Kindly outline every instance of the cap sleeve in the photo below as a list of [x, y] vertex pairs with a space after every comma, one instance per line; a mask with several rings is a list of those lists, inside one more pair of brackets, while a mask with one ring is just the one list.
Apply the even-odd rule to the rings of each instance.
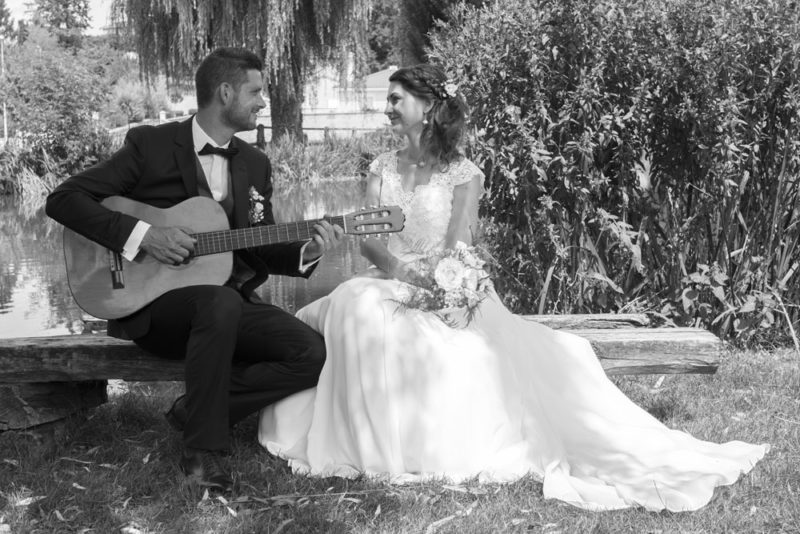
[[484, 175], [480, 168], [468, 159], [464, 158], [454, 165], [450, 172], [447, 173], [451, 186], [453, 187], [470, 182], [475, 176], [480, 176], [481, 188], [483, 191], [485, 187], [485, 180]]

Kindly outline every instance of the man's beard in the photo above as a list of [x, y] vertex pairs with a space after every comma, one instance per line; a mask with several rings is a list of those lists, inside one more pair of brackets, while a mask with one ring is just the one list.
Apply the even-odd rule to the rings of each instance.
[[240, 106], [238, 99], [236, 99], [230, 109], [225, 110], [223, 117], [224, 121], [236, 131], [244, 131], [254, 129], [255, 125], [250, 118], [251, 114], [249, 109], [246, 109]]

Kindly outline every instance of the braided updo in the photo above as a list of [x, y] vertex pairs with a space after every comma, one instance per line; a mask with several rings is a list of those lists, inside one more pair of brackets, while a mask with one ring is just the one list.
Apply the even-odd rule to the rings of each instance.
[[389, 81], [398, 83], [408, 92], [417, 97], [433, 104], [427, 116], [428, 124], [423, 126], [420, 143], [423, 150], [435, 158], [442, 164], [446, 165], [456, 160], [461, 156], [460, 145], [463, 137], [468, 109], [465, 101], [455, 84], [448, 82], [444, 73], [439, 67], [428, 64], [420, 64], [415, 66], [400, 68], [391, 74]]

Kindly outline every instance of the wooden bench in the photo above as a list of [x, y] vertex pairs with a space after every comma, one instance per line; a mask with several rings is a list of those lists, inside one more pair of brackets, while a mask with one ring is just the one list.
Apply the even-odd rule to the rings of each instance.
[[[27, 428], [58, 420], [89, 407], [97, 406], [107, 400], [106, 389], [108, 379], [119, 379], [130, 381], [182, 381], [184, 376], [183, 361], [161, 359], [148, 354], [131, 342], [115, 339], [102, 334], [0, 339], [0, 431]], [[715, 335], [703, 329], [668, 327], [653, 314], [525, 316], [529, 320], [574, 333], [590, 340], [607, 374], [643, 374], [714, 373], [719, 364], [723, 344]], [[97, 329], [103, 324], [90, 325]]]

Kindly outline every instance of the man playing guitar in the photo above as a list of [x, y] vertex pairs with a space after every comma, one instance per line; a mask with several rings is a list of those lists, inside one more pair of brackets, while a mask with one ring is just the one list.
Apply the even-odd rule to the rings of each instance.
[[[147, 350], [165, 358], [185, 358], [186, 395], [179, 397], [166, 416], [172, 425], [183, 432], [184, 450], [179, 463], [184, 473], [208, 487], [229, 491], [234, 483], [221, 455], [228, 447], [229, 427], [249, 414], [296, 391], [314, 386], [325, 359], [325, 345], [320, 335], [281, 308], [259, 302], [253, 291], [270, 274], [309, 277], [323, 253], [341, 244], [343, 228], [323, 220], [314, 223], [306, 240], [249, 247], [233, 252], [232, 272], [227, 280], [167, 289], [139, 310], [109, 322], [109, 333], [129, 338]], [[270, 162], [262, 152], [233, 136], [236, 132], [254, 129], [257, 112], [264, 107], [261, 59], [243, 49], [215, 49], [199, 66], [195, 78], [199, 111], [191, 120], [130, 129], [123, 147], [110, 158], [66, 180], [49, 195], [46, 206], [47, 214], [81, 236], [108, 249], [120, 264], [148, 259], [166, 271], [183, 269], [193, 259], [198, 239], [190, 233], [197, 229], [168, 224], [153, 224], [103, 204], [109, 197], [120, 196], [150, 207], [168, 210], [197, 195], [217, 201], [233, 229], [275, 224], [270, 201], [272, 191]], [[125, 286], [124, 270], [114, 279], [115, 286]], [[207, 213], [189, 213], [202, 223]]]

